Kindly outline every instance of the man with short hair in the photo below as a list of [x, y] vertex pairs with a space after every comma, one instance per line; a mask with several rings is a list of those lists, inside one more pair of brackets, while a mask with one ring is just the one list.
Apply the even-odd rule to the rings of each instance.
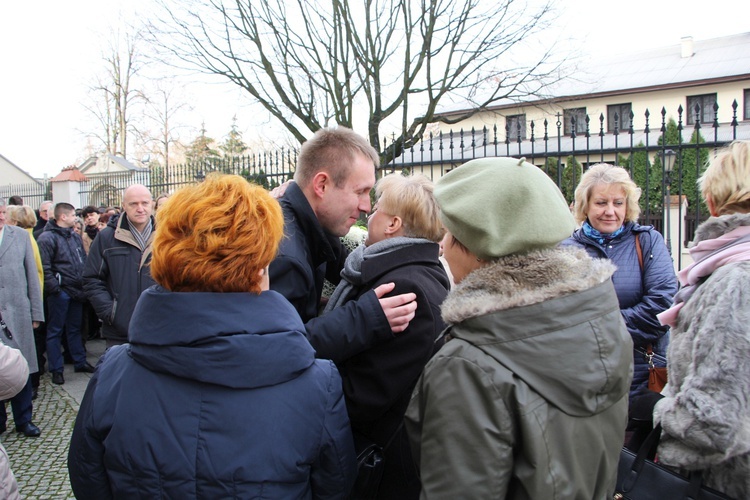
[[69, 353], [73, 359], [75, 372], [94, 373], [94, 368], [87, 361], [81, 337], [81, 330], [84, 296], [81, 279], [85, 257], [81, 237], [73, 231], [76, 221], [75, 207], [67, 203], [58, 203], [54, 209], [54, 219], [49, 220], [44, 232], [40, 235], [38, 240], [45, 277], [44, 290], [47, 298], [49, 313], [47, 327], [47, 350], [49, 370], [54, 384], [64, 384], [64, 369], [61, 339], [64, 330], [67, 336]]
[[285, 296], [297, 310], [305, 323], [308, 338], [320, 357], [336, 361], [348, 358], [405, 329], [414, 316], [416, 295], [411, 293], [385, 298], [393, 289], [394, 283], [385, 284], [318, 318], [324, 278], [337, 284], [348, 253], [340, 240], [357, 220], [361, 212], [369, 213], [371, 209], [370, 192], [375, 182], [375, 169], [379, 162], [378, 154], [363, 137], [344, 127], [319, 130], [302, 146], [293, 183], [289, 184], [280, 201], [285, 217], [285, 236], [269, 269], [270, 287]]
[[39, 216], [36, 225], [33, 230], [33, 237], [37, 240], [44, 230], [49, 219], [49, 211], [52, 206], [52, 201], [48, 200], [41, 201], [39, 208]]
[[107, 347], [127, 343], [129, 322], [141, 292], [155, 283], [150, 274], [150, 265], [154, 224], [152, 213], [153, 202], [151, 192], [142, 184], [133, 184], [125, 190], [123, 198], [124, 213], [109, 219], [108, 226], [101, 230], [92, 243], [85, 265], [83, 275], [83, 284], [86, 295], [102, 322], [102, 335], [106, 340]]

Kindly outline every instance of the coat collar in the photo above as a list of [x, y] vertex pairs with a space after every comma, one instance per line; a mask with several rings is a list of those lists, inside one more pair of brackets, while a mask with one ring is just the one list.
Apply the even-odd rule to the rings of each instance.
[[576, 248], [558, 248], [530, 252], [526, 254], [504, 256], [488, 265], [474, 271], [465, 277], [460, 284], [456, 285], [443, 304], [442, 309], [443, 319], [449, 324], [459, 323], [467, 319], [517, 307], [527, 306], [572, 293], [588, 289], [609, 279], [616, 268], [607, 259], [592, 259], [584, 250]]
[[2, 241], [0, 244], [0, 258], [8, 250], [15, 241], [17, 236], [16, 230], [10, 229], [15, 226], [10, 226], [5, 224], [3, 228], [4, 233]]
[[[290, 213], [285, 213], [285, 218], [291, 217], [296, 221], [295, 225], [297, 229], [303, 232], [305, 240], [309, 246], [314, 265], [318, 265], [336, 258], [331, 242], [339, 238], [324, 231], [304, 193], [297, 183], [293, 182], [288, 187], [281, 201], [282, 206], [287, 208]], [[290, 220], [286, 220], [285, 226], [289, 227]]]

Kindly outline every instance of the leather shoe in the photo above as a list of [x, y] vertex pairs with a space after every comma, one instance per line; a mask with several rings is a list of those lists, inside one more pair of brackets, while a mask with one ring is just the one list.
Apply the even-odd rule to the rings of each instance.
[[20, 426], [16, 426], [16, 431], [22, 433], [28, 437], [39, 437], [41, 433], [40, 429], [35, 425], [31, 422], [28, 422]]
[[38, 390], [39, 389], [35, 388], [33, 389], [32, 390], [32, 401], [37, 399], [38, 397]]
[[4, 424], [0, 424], [0, 434], [1, 434], [5, 433], [7, 429], [6, 424], [2, 423]]
[[96, 368], [89, 363], [87, 361], [84, 365], [78, 366], [74, 368], [75, 372], [94, 373]]
[[65, 383], [64, 379], [63, 374], [62, 372], [52, 372], [52, 381], [54, 384], [61, 385]]

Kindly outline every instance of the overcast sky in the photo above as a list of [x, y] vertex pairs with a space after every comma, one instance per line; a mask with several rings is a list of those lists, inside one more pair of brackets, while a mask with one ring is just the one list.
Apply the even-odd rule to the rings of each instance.
[[[0, 5], [0, 154], [36, 177], [54, 176], [65, 166], [79, 163], [87, 156], [84, 132], [94, 126], [85, 105], [89, 100], [88, 88], [94, 75], [101, 71], [104, 34], [121, 19], [143, 14], [150, 0], [39, 0], [35, 1], [3, 1]], [[699, 40], [750, 31], [747, 0], [716, 0], [709, 2], [694, 0], [630, 0], [626, 1], [578, 0], [558, 0], [559, 9], [565, 9], [559, 23], [566, 34], [574, 34], [584, 40], [583, 49], [595, 54], [620, 53], [677, 44], [684, 35]], [[208, 135], [219, 140], [228, 132], [234, 114], [247, 143], [257, 131], [257, 113], [238, 91], [221, 84], [198, 84], [184, 89], [184, 97], [191, 102], [193, 108], [186, 120], [196, 128], [205, 120]], [[196, 130], [183, 130], [186, 143], [195, 136]]]

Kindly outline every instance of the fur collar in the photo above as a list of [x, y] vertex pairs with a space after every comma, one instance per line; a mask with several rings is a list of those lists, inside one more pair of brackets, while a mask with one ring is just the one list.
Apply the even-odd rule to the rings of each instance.
[[741, 226], [750, 226], [750, 214], [735, 213], [737, 214], [730, 214], [717, 217], [711, 217], [699, 226], [696, 230], [694, 240], [690, 245], [691, 247], [700, 242], [706, 240], [715, 239]]
[[529, 253], [504, 256], [488, 265], [474, 271], [465, 277], [460, 284], [456, 285], [442, 305], [442, 317], [447, 324], [456, 324], [473, 317], [483, 316], [498, 311], [534, 304], [590, 288], [610, 279], [616, 267], [605, 259], [593, 259], [582, 249], [568, 247], [533, 251]]

